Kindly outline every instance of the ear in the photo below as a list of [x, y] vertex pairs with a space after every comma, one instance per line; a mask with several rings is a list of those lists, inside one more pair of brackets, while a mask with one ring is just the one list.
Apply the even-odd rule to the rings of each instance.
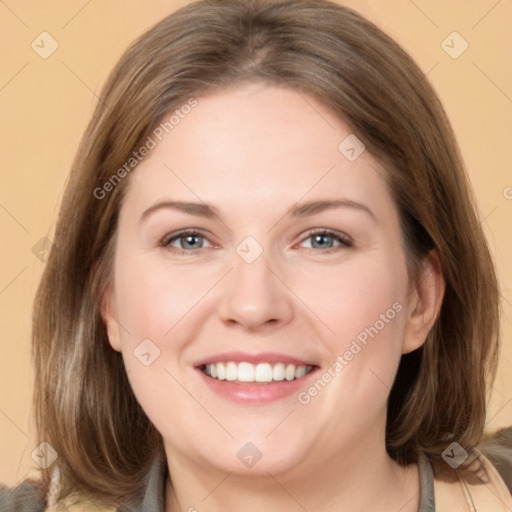
[[407, 310], [408, 314], [404, 340], [403, 353], [408, 353], [413, 351], [423, 345], [435, 322], [440, 311], [445, 290], [445, 282], [442, 272], [441, 266], [437, 252], [433, 249], [423, 260], [420, 271], [417, 276], [410, 292]]
[[114, 294], [110, 284], [104, 294], [101, 304], [101, 316], [106, 328], [109, 342], [112, 348], [120, 353], [121, 351], [120, 332], [119, 325], [116, 319], [117, 317], [115, 305]]

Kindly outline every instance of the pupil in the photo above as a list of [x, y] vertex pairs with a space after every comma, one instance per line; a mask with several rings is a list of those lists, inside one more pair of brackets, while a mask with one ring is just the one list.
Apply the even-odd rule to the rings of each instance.
[[[196, 235], [190, 235], [185, 237], [187, 247], [188, 246], [194, 246], [194, 241], [198, 241], [197, 240], [199, 237]], [[195, 245], [197, 245], [196, 243]]]
[[[315, 235], [315, 243], [319, 243], [320, 248], [321, 247], [332, 247], [332, 239], [330, 236], [324, 235]], [[329, 241], [325, 241], [329, 239], [331, 240]]]

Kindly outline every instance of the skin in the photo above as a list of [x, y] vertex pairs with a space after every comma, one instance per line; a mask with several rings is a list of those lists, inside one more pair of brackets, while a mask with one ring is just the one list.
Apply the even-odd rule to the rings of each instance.
[[[166, 485], [166, 510], [235, 511], [268, 510], [360, 511], [373, 509], [377, 502], [381, 511], [417, 511], [419, 487], [417, 466], [401, 467], [389, 458], [385, 449], [386, 401], [402, 354], [421, 347], [436, 318], [445, 288], [435, 252], [426, 257], [420, 277], [409, 279], [396, 206], [392, 199], [383, 167], [366, 150], [352, 163], [337, 148], [351, 130], [318, 101], [285, 88], [252, 83], [199, 98], [197, 106], [165, 137], [132, 175], [120, 213], [113, 279], [102, 308], [112, 348], [122, 352], [132, 389], [146, 413], [163, 437], [173, 485]], [[396, 302], [403, 308], [306, 406], [298, 402], [296, 394], [264, 404], [238, 404], [220, 396], [207, 387], [193, 364], [202, 358], [229, 351], [278, 352], [313, 362], [320, 367], [315, 376], [305, 377], [304, 391], [350, 347], [357, 335], [373, 324]], [[144, 211], [163, 200], [207, 203], [217, 208], [219, 216], [204, 218], [168, 208], [157, 209], [140, 222]], [[288, 210], [307, 201], [344, 198], [369, 208], [338, 207], [305, 217], [289, 217]], [[309, 232], [318, 227], [342, 233], [353, 241], [350, 248], [329, 237], [334, 253], [316, 245]], [[181, 239], [174, 239], [171, 248], [162, 246], [162, 238], [186, 228], [203, 230], [204, 238], [195, 239], [195, 252]], [[148, 337], [160, 349], [160, 356], [149, 366], [142, 365], [132, 351]], [[249, 235], [264, 249], [260, 257], [250, 264], [240, 257], [235, 248]], [[262, 453], [262, 458], [250, 469], [241, 463], [236, 453], [249, 441]]]

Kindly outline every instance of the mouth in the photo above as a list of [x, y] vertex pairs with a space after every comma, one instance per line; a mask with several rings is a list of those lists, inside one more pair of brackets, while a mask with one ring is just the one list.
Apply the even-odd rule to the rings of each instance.
[[262, 362], [255, 364], [245, 361], [238, 362], [230, 361], [202, 365], [198, 368], [207, 376], [218, 381], [227, 381], [240, 384], [269, 384], [281, 382], [298, 380], [303, 378], [314, 370], [315, 365], [303, 365], [281, 362], [272, 363], [266, 362]]
[[252, 354], [239, 352], [230, 352], [210, 357], [196, 362], [194, 366], [202, 381], [214, 394], [222, 399], [244, 404], [263, 404], [293, 396], [307, 386], [312, 377], [321, 368], [310, 359], [299, 359], [285, 354], [269, 353]]

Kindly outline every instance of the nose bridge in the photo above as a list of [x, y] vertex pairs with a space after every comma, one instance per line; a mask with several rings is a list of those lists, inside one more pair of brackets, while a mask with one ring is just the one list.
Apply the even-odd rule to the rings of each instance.
[[233, 258], [233, 269], [226, 283], [219, 305], [219, 314], [223, 321], [242, 325], [249, 329], [253, 330], [266, 324], [286, 323], [290, 320], [293, 311], [290, 291], [280, 281], [276, 276], [275, 264], [270, 257], [270, 251], [265, 251], [262, 246], [248, 236], [237, 248]]

